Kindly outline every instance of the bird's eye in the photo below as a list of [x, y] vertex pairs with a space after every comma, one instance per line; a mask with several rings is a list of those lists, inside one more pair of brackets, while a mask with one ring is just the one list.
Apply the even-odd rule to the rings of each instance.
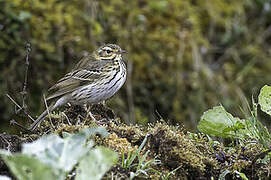
[[106, 50], [106, 53], [109, 54], [113, 51], [110, 50]]

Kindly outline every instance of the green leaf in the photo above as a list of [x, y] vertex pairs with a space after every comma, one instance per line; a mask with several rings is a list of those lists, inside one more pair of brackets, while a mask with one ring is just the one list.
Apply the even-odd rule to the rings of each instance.
[[[18, 179], [23, 180], [28, 179], [32, 180], [41, 179], [64, 179], [66, 174], [71, 171], [78, 162], [82, 159], [87, 159], [90, 161], [94, 161], [84, 157], [90, 157], [89, 152], [93, 146], [93, 142], [89, 140], [90, 136], [98, 133], [103, 136], [107, 136], [107, 131], [103, 128], [88, 128], [90, 129], [85, 129], [80, 132], [76, 134], [63, 133], [64, 139], [54, 134], [41, 137], [41, 138], [31, 143], [23, 144], [22, 154], [12, 154], [5, 151], [0, 151], [0, 154], [11, 170]], [[112, 152], [106, 149], [100, 148], [95, 151], [91, 151], [91, 153], [96, 159], [94, 166], [99, 165], [103, 171], [98, 171], [100, 174], [106, 172], [107, 168], [111, 166], [112, 162], [111, 161], [113, 157], [113, 160], [117, 159], [115, 154], [109, 153]], [[109, 158], [107, 159], [103, 159], [101, 158]], [[88, 171], [82, 171], [85, 173]]]
[[258, 103], [260, 104], [261, 110], [270, 115], [271, 115], [271, 86], [265, 85], [265, 86], [261, 88], [260, 93], [258, 97]]
[[217, 136], [225, 138], [232, 138], [236, 135], [235, 131], [238, 127], [242, 128], [239, 123], [238, 124], [236, 123], [241, 121], [239, 118], [234, 117], [229, 113], [225, 110], [223, 106], [217, 106], [205, 112], [204, 113], [201, 117], [200, 121], [197, 127], [201, 132], [214, 136]]
[[109, 170], [112, 165], [115, 164], [118, 159], [117, 153], [116, 153], [109, 149], [104, 147], [98, 147], [93, 150], [89, 152], [88, 156], [81, 160], [77, 169], [77, 175], [75, 179], [78, 180], [94, 180], [101, 179], [105, 173]]
[[27, 154], [36, 157], [46, 164], [59, 169], [63, 169], [66, 173], [67, 172], [71, 171], [76, 163], [78, 163], [79, 159], [85, 155], [93, 145], [93, 143], [91, 140], [86, 146], [85, 144], [88, 137], [83, 133], [77, 133], [79, 134], [74, 134], [67, 136], [63, 139], [56, 135], [51, 135], [42, 137], [36, 141], [29, 144], [23, 144], [23, 154]]
[[139, 147], [136, 151], [136, 152], [132, 154], [131, 158], [127, 158], [128, 160], [127, 168], [128, 167], [130, 167], [134, 161], [136, 157], [138, 157], [140, 153], [140, 152], [143, 148], [145, 145], [147, 141], [147, 139], [149, 135], [150, 134], [147, 134], [144, 139], [140, 146]]
[[66, 177], [65, 176], [64, 172], [49, 166], [43, 163], [39, 160], [33, 157], [31, 157], [25, 154], [18, 154], [8, 155], [3, 151], [0, 152], [0, 153], [5, 162], [13, 174], [20, 180], [38, 180], [36, 179], [43, 180], [53, 179], [58, 180], [62, 180]]

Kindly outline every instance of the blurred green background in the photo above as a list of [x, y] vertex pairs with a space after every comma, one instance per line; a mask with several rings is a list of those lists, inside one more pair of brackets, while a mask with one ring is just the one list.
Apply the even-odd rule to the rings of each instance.
[[220, 103], [231, 113], [243, 117], [240, 108], [246, 109], [247, 105], [246, 100], [250, 101], [252, 96], [258, 94], [261, 87], [271, 82], [271, 62], [270, 58], [271, 50], [271, 1], [267, 0], [137, 0], [130, 1], [120, 0], [6, 0], [0, 0], [0, 117], [1, 121], [0, 130], [5, 132], [8, 127], [9, 120], [13, 118], [24, 124], [29, 121], [25, 117], [14, 115], [14, 106], [4, 94], [9, 93], [14, 99], [21, 103], [20, 94], [24, 77], [26, 52], [25, 47], [27, 42], [31, 43], [32, 49], [30, 57], [29, 77], [27, 99], [28, 111], [34, 116], [39, 114], [44, 108], [42, 94], [62, 76], [69, 71], [78, 60], [87, 52], [91, 52], [100, 45], [107, 43], [116, 43], [128, 52], [125, 58], [130, 72], [125, 87], [107, 104], [127, 123], [138, 123], [143, 124], [156, 121], [160, 116], [171, 123], [180, 123], [191, 129], [195, 128], [198, 121], [204, 111]]

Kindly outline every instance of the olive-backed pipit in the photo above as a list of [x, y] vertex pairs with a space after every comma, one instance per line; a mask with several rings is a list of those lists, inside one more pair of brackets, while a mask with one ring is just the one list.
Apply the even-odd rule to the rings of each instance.
[[49, 113], [58, 107], [62, 106], [68, 103], [78, 105], [82, 104], [97, 103], [108, 99], [111, 97], [122, 87], [126, 80], [126, 68], [125, 64], [122, 59], [122, 53], [124, 52], [118, 45], [112, 44], [107, 44], [100, 47], [91, 54], [83, 58], [78, 62], [73, 70], [67, 74], [62, 78], [53, 86], [49, 90], [49, 95], [46, 100], [51, 100], [54, 102], [33, 122], [30, 127], [29, 130], [33, 131], [48, 114], [49, 109]]

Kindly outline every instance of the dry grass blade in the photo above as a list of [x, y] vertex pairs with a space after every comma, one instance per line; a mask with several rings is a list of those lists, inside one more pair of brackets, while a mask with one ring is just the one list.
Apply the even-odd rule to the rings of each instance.
[[15, 105], [15, 106], [19, 108], [19, 110], [23, 110], [24, 114], [26, 114], [28, 118], [29, 117], [34, 123], [35, 120], [26, 112], [24, 108], [19, 105], [9, 94], [6, 94], [6, 95]]

